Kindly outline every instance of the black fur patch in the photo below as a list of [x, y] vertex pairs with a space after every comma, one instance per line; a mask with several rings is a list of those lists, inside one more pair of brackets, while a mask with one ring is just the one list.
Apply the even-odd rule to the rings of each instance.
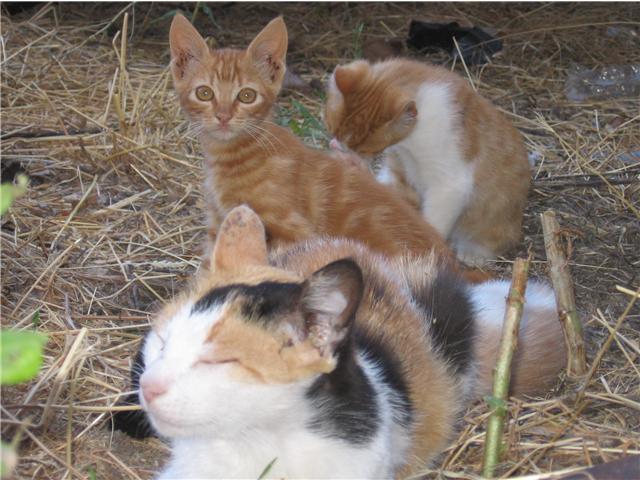
[[367, 359], [375, 363], [378, 367], [382, 375], [381, 381], [395, 394], [395, 401], [393, 405], [394, 411], [394, 417], [397, 423], [407, 428], [411, 423], [413, 416], [413, 407], [410, 399], [408, 386], [405, 381], [405, 377], [402, 370], [402, 366], [396, 357], [379, 341], [371, 336], [366, 336], [359, 332], [356, 332], [356, 340], [359, 350], [363, 351]]
[[[134, 438], [143, 439], [155, 435], [154, 431], [147, 417], [146, 413], [142, 410], [135, 410], [131, 411], [123, 411], [117, 412], [112, 415], [112, 425], [115, 430], [119, 430]], [[132, 366], [131, 375], [131, 390], [137, 391], [125, 397], [124, 400], [118, 403], [119, 406], [139, 405], [139, 398], [137, 392], [139, 388], [139, 379], [145, 367], [143, 356], [143, 342], [140, 347], [137, 353]]]
[[272, 317], [276, 314], [288, 310], [296, 304], [302, 290], [302, 284], [275, 282], [264, 282], [257, 285], [233, 284], [211, 290], [196, 302], [191, 311], [195, 313], [206, 311], [216, 305], [221, 304], [231, 297], [243, 297], [242, 313], [249, 318], [263, 321]]
[[445, 357], [459, 373], [464, 372], [469, 366], [471, 360], [474, 332], [474, 312], [465, 282], [454, 274], [444, 271], [440, 271], [432, 285], [426, 288], [417, 288], [411, 285], [414, 295], [414, 299], [424, 313], [424, 318], [429, 324], [429, 331], [436, 346], [440, 348]]
[[336, 369], [331, 373], [322, 375], [313, 383], [305, 395], [313, 404], [319, 412], [309, 425], [311, 429], [319, 433], [344, 440], [357, 445], [363, 445], [369, 442], [376, 433], [380, 422], [379, 412], [376, 403], [376, 392], [361, 368], [356, 362], [352, 339], [343, 343], [338, 352], [339, 360]]

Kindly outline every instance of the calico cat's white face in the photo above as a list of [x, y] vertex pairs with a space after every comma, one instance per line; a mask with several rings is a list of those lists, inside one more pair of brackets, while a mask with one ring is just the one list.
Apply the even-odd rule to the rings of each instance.
[[210, 337], [214, 327], [224, 321], [226, 307], [218, 305], [202, 312], [192, 313], [193, 305], [188, 301], [162, 327], [155, 329], [148, 335], [144, 347], [145, 370], [140, 379], [140, 403], [147, 412], [153, 426], [161, 434], [168, 437], [179, 437], [199, 435], [222, 436], [230, 432], [240, 432], [246, 427], [282, 417], [283, 409], [291, 409], [306, 382], [274, 383], [261, 381], [258, 371], [254, 373], [238, 364], [239, 360], [226, 353]]
[[359, 267], [349, 259], [333, 262], [303, 280], [298, 274], [268, 266], [264, 229], [256, 214], [246, 207], [237, 207], [227, 217], [220, 228], [211, 261], [211, 270], [202, 272], [192, 291], [168, 304], [158, 317], [144, 344], [143, 353], [144, 370], [140, 378], [140, 402], [158, 433], [168, 437], [212, 436], [217, 438], [240, 434], [248, 428], [267, 427], [275, 422], [299, 421], [305, 406], [304, 396], [310, 384], [321, 375], [332, 372], [338, 361], [337, 351], [349, 337], [354, 316], [362, 295], [363, 281]]

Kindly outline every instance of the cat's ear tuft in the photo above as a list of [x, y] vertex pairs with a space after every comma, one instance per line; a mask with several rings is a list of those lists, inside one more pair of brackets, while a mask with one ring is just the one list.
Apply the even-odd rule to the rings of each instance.
[[179, 13], [174, 16], [170, 29], [171, 70], [175, 81], [178, 82], [184, 79], [189, 69], [204, 59], [209, 53], [209, 49], [204, 39], [187, 19]]
[[402, 117], [405, 122], [414, 123], [417, 121], [418, 112], [415, 100], [410, 100], [412, 101], [407, 102], [402, 109]]
[[342, 259], [334, 262], [315, 272], [305, 283], [305, 287], [302, 299], [302, 308], [305, 319], [305, 327], [308, 340], [318, 352], [322, 358], [333, 361], [338, 348], [349, 335], [355, 315], [363, 294], [363, 277], [360, 267], [352, 259]]
[[252, 209], [244, 204], [233, 209], [225, 218], [218, 232], [210, 263], [213, 270], [236, 270], [243, 267], [255, 265], [268, 265], [268, 258], [265, 231], [263, 224], [258, 216]]
[[282, 17], [277, 17], [269, 22], [269, 24], [256, 36], [247, 49], [247, 54], [252, 63], [257, 67], [263, 77], [268, 81], [273, 84], [279, 85], [283, 80], [286, 68], [286, 56], [288, 44], [288, 35], [286, 26]]
[[333, 79], [338, 90], [344, 95], [346, 95], [354, 91], [358, 83], [362, 80], [369, 70], [369, 63], [363, 60], [359, 60], [345, 66], [337, 66], [334, 72]]

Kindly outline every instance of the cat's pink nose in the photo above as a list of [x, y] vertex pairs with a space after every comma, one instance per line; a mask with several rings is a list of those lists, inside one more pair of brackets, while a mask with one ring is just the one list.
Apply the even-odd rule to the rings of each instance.
[[140, 384], [145, 401], [149, 404], [156, 398], [164, 394], [168, 389], [168, 383], [160, 381], [156, 379], [148, 379], [142, 378]]
[[342, 151], [343, 149], [341, 143], [335, 137], [333, 138], [332, 138], [329, 144], [330, 148], [335, 150], [339, 150]]
[[216, 117], [222, 126], [226, 126], [229, 122], [231, 118], [231, 114], [227, 113], [218, 113], [217, 112]]

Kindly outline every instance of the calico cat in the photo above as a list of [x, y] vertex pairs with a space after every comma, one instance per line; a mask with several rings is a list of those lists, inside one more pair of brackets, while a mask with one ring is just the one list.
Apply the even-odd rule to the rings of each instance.
[[[293, 242], [319, 235], [351, 238], [363, 242], [375, 251], [389, 255], [401, 254], [406, 250], [420, 255], [432, 250], [453, 265], [455, 257], [443, 238], [390, 188], [380, 184], [367, 172], [349, 166], [332, 155], [308, 147], [290, 132], [273, 122], [271, 112], [284, 76], [287, 45], [287, 30], [282, 18], [275, 18], [259, 33], [246, 50], [221, 49], [210, 50], [201, 36], [183, 16], [176, 14], [170, 29], [171, 70], [181, 106], [197, 130], [205, 156], [205, 196], [210, 229], [214, 232], [225, 214], [239, 204], [248, 204], [264, 222], [272, 246]], [[468, 272], [469, 279], [483, 280], [488, 277], [477, 272]]]
[[[403, 478], [424, 469], [451, 439], [457, 417], [470, 400], [489, 392], [509, 282], [494, 281], [472, 286], [432, 256], [386, 258], [355, 242], [342, 239], [315, 239], [267, 253], [265, 231], [259, 218], [248, 206], [233, 208], [220, 228], [208, 270], [201, 270], [191, 287], [161, 310], [144, 342], [133, 380], [140, 383], [139, 399], [153, 427], [171, 442], [172, 456], [159, 478], [256, 478], [272, 462], [268, 478]], [[529, 281], [512, 381], [514, 393], [540, 392], [558, 373], [566, 359], [552, 291], [545, 285]]]
[[531, 178], [530, 168], [522, 137], [505, 116], [488, 101], [475, 92], [465, 79], [441, 67], [407, 59], [396, 58], [373, 64], [360, 60], [336, 68], [329, 83], [324, 121], [332, 135], [347, 148], [370, 159], [381, 154], [389, 160], [377, 175], [381, 182], [403, 187], [409, 186], [420, 196], [420, 209], [424, 217], [441, 235], [452, 243], [461, 259], [469, 263], [481, 264], [487, 259], [504, 252], [520, 240], [523, 214]]

